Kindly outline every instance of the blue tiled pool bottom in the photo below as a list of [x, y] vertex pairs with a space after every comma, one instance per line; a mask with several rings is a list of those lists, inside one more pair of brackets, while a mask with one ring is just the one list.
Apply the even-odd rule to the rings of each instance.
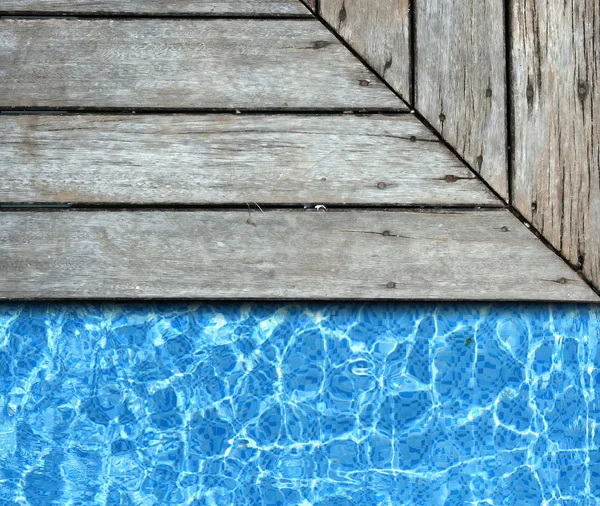
[[510, 306], [258, 305], [193, 306], [185, 305], [0, 305], [0, 505], [320, 505], [600, 505], [600, 309], [587, 307]]

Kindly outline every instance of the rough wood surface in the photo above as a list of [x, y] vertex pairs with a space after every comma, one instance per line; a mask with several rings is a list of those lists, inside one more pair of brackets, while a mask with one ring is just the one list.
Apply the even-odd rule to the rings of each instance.
[[600, 46], [600, 5], [597, 0], [584, 0], [546, 3], [527, 0], [515, 0], [512, 5], [512, 51], [514, 122], [514, 139], [513, 195], [515, 207], [573, 264], [579, 264], [588, 278], [600, 289]]
[[9, 203], [87, 203], [164, 204], [293, 203], [472, 205], [501, 205], [500, 201], [412, 115], [374, 116], [219, 115], [136, 115], [0, 116], [0, 202]]
[[506, 210], [427, 212], [344, 211], [340, 212], [272, 211], [248, 213], [243, 211], [121, 211], [4, 212], [0, 221], [0, 298], [35, 299], [63, 298], [70, 299], [126, 298], [265, 298], [288, 299], [424, 299], [599, 300], [581, 279]]
[[91, 13], [106, 14], [110, 13], [129, 14], [151, 14], [155, 15], [166, 14], [243, 15], [263, 14], [270, 15], [299, 15], [310, 14], [302, 6], [298, 0], [157, 0], [3, 0], [0, 8], [2, 12], [21, 13]]
[[506, 77], [503, 0], [418, 0], [416, 4], [416, 69], [416, 100], [415, 107], [442, 135], [473, 168], [506, 200], [508, 196], [507, 139], [506, 132]]
[[1, 19], [0, 24], [0, 108], [126, 108], [291, 109], [406, 109], [401, 101], [371, 73], [317, 20], [173, 19], [92, 19]]
[[320, 14], [372, 67], [380, 75], [406, 100], [410, 100], [411, 84], [409, 0], [380, 0], [369, 2], [362, 0], [320, 0]]

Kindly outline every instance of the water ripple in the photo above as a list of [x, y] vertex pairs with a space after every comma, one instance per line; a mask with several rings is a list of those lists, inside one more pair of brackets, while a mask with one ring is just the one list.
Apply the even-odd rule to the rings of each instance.
[[505, 305], [260, 304], [58, 305], [0, 305], [0, 505], [236, 505], [359, 506], [382, 505], [599, 505], [600, 501], [600, 308], [591, 306]]

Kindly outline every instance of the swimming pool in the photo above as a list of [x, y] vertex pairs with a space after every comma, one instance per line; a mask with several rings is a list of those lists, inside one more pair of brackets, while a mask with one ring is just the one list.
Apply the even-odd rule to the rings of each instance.
[[600, 308], [587, 306], [509, 305], [258, 304], [58, 305], [0, 305], [0, 504], [5, 505], [329, 505], [600, 505]]

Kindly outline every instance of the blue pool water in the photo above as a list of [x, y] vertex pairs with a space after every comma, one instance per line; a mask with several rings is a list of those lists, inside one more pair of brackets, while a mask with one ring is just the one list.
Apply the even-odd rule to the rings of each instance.
[[26, 305], [0, 306], [0, 505], [330, 505], [600, 505], [600, 308], [587, 306], [323, 305]]

